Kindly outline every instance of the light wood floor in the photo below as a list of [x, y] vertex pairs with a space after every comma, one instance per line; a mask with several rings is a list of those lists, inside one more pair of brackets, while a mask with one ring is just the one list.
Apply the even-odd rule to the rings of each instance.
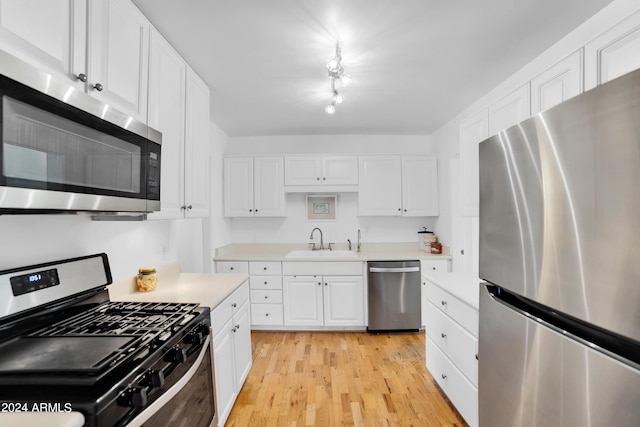
[[466, 426], [464, 421], [441, 392], [425, 366], [425, 332], [417, 334], [369, 334], [365, 332], [270, 332], [252, 331], [253, 367], [229, 417], [225, 426], [251, 427], [276, 426], [421, 426], [429, 427]]

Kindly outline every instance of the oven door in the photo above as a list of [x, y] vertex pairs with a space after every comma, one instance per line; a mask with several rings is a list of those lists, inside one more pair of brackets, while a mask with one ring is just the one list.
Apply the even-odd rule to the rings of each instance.
[[208, 336], [196, 361], [189, 371], [169, 389], [133, 419], [128, 425], [135, 427], [142, 426], [153, 427], [161, 425], [185, 425], [197, 427], [217, 427], [218, 423], [214, 387], [215, 381], [213, 363], [213, 350], [211, 341]]

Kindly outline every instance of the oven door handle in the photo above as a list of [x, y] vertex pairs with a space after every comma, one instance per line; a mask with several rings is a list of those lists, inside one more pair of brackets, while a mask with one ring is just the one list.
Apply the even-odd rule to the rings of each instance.
[[163, 406], [182, 390], [195, 374], [199, 368], [210, 344], [210, 337], [207, 336], [198, 356], [192, 367], [172, 386], [156, 400], [136, 416], [127, 426], [130, 427], [136, 427], [140, 426], [151, 417]]

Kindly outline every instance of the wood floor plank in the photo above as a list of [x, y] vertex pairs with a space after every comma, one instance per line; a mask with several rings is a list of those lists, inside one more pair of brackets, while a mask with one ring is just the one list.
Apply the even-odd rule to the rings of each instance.
[[226, 426], [250, 427], [293, 426], [368, 426], [465, 427], [465, 422], [442, 393], [425, 367], [425, 338], [423, 332], [416, 334], [371, 334], [363, 332], [276, 332], [252, 331], [253, 366], [227, 421]]

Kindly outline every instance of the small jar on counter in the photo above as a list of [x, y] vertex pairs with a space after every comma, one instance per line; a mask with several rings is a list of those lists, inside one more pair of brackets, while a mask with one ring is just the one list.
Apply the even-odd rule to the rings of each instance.
[[157, 286], [158, 276], [155, 268], [151, 267], [144, 268], [140, 268], [137, 277], [137, 282], [138, 290], [142, 292], [147, 292], [155, 290]]

